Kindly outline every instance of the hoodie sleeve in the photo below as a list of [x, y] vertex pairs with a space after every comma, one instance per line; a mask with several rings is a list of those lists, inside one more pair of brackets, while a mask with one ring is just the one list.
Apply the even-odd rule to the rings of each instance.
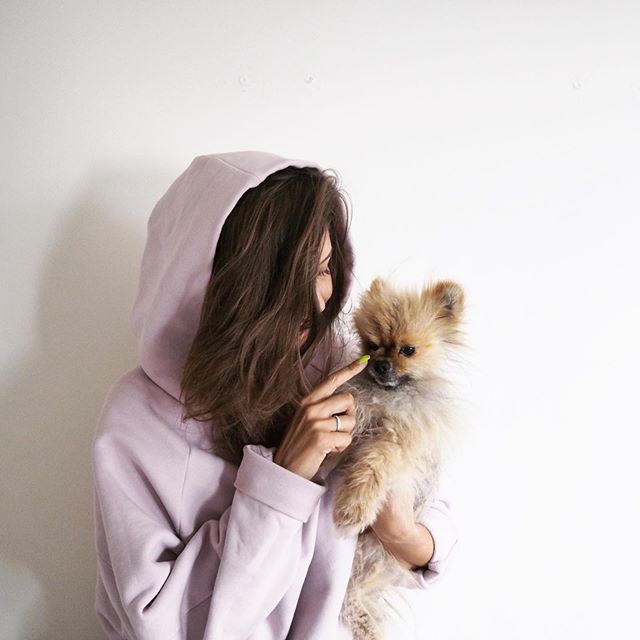
[[398, 586], [409, 588], [425, 589], [441, 578], [446, 572], [457, 552], [458, 538], [458, 528], [452, 512], [451, 497], [449, 493], [441, 490], [426, 506], [416, 521], [428, 529], [434, 539], [434, 552], [430, 561], [423, 567], [403, 572], [403, 577]]
[[[281, 599], [292, 581], [299, 559], [303, 523], [311, 516], [326, 488], [272, 462], [273, 451], [258, 445], [246, 445], [234, 484], [235, 490], [231, 503], [217, 519], [206, 520], [189, 539], [181, 539], [173, 523], [173, 514], [166, 508], [160, 491], [165, 485], [155, 483], [136, 461], [124, 459], [105, 442], [94, 445], [94, 456], [99, 565], [101, 571], [109, 574], [105, 580], [109, 603], [104, 606], [114, 612], [109, 623], [127, 637], [139, 640], [175, 640], [199, 637], [195, 632], [206, 628], [206, 638], [246, 638], [269, 614]], [[164, 468], [163, 477], [179, 472], [170, 468]]]

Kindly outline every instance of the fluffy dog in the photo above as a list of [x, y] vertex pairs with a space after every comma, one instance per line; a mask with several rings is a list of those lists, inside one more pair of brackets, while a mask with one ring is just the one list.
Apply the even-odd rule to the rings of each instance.
[[464, 308], [464, 290], [456, 282], [445, 280], [426, 285], [422, 291], [398, 290], [381, 278], [375, 278], [353, 314], [353, 324], [363, 353], [372, 355], [367, 368], [337, 390], [352, 392], [356, 400], [356, 423], [351, 444], [342, 453], [330, 455], [327, 463], [341, 475], [334, 502], [334, 523], [349, 534], [358, 533], [358, 544], [341, 616], [352, 630], [355, 640], [374, 640], [381, 638], [388, 608], [384, 593], [406, 580], [409, 570], [385, 549], [370, 528], [384, 504], [388, 491], [399, 483], [411, 483], [415, 491], [414, 513], [417, 517], [435, 491], [445, 454], [458, 432], [452, 382], [446, 371], [457, 349], [464, 346], [461, 325]]

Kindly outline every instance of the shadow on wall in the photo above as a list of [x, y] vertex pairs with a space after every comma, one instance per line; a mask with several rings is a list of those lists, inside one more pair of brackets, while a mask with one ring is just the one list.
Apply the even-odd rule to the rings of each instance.
[[3, 598], [0, 613], [0, 638], [40, 639], [103, 638], [94, 611], [96, 567], [93, 524], [93, 490], [91, 449], [97, 418], [111, 383], [136, 365], [136, 341], [129, 328], [128, 316], [136, 291], [147, 220], [153, 206], [176, 175], [147, 169], [122, 172], [108, 171], [85, 180], [86, 189], [56, 217], [66, 220], [50, 243], [38, 288], [36, 333], [30, 350], [3, 376], [7, 382], [2, 392], [3, 438], [0, 461], [4, 479], [0, 485], [1, 524], [0, 589]]

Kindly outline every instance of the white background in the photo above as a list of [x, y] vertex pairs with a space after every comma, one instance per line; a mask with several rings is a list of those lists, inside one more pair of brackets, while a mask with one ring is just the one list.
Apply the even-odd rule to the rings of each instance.
[[405, 622], [417, 638], [436, 640], [501, 640], [638, 637], [638, 380], [639, 338], [640, 4], [607, 0], [323, 2], [99, 2], [86, 0], [71, 2], [3, 2], [0, 15], [2, 222], [2, 385], [0, 634], [3, 638], [100, 639], [93, 608], [94, 560], [90, 447], [96, 418], [109, 385], [137, 361], [127, 318], [135, 291], [148, 214], [159, 197], [196, 155], [254, 148], [317, 161], [337, 170], [353, 204], [353, 234], [358, 254], [356, 293], [375, 275], [393, 274], [406, 283], [447, 276], [463, 284], [467, 297], [469, 436], [452, 471], [461, 548], [445, 579], [429, 590], [409, 593], [412, 610]]

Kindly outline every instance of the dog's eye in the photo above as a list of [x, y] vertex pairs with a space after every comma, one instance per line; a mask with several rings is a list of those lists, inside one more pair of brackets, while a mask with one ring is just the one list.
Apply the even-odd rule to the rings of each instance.
[[400, 353], [406, 356], [410, 356], [414, 355], [416, 349], [412, 346], [405, 346], [401, 348]]
[[365, 344], [366, 349], [370, 351], [375, 351], [379, 348], [378, 345], [370, 341], [367, 341]]

